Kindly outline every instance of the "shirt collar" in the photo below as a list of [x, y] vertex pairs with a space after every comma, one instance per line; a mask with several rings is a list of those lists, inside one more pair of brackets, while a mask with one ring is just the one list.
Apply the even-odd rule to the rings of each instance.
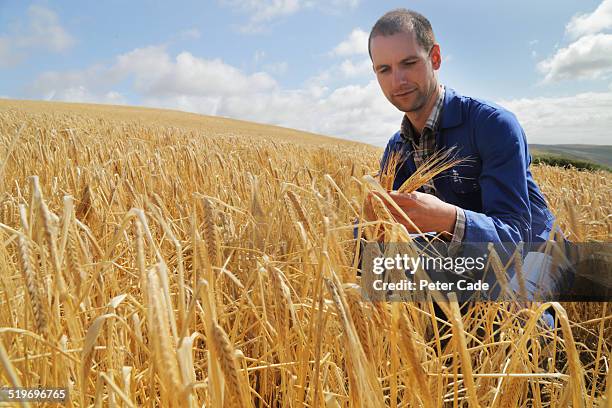
[[[435, 131], [440, 127], [442, 109], [444, 105], [445, 93], [445, 86], [442, 84], [440, 84], [440, 91], [436, 102], [426, 122], [422, 133], [424, 133], [426, 128], [430, 131]], [[412, 125], [410, 121], [406, 115], [404, 115], [402, 120], [400, 132], [401, 135], [404, 140], [409, 140], [413, 139], [413, 129]]]

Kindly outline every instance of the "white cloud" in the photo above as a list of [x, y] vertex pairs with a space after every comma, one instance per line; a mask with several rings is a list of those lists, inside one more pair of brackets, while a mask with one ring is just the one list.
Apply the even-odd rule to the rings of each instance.
[[178, 95], [167, 97], [149, 96], [143, 99], [142, 103], [139, 103], [139, 105], [151, 107], [163, 108], [210, 115], [221, 115], [218, 110], [222, 97], [218, 96], [197, 96]]
[[241, 70], [225, 63], [219, 59], [204, 59], [196, 57], [188, 52], [180, 52], [173, 61], [163, 46], [152, 46], [133, 50], [117, 57], [115, 65], [108, 70], [120, 78], [132, 77], [134, 89], [144, 96], [211, 95], [218, 95], [225, 96], [266, 91], [277, 87], [276, 81], [268, 74], [264, 72], [257, 72], [250, 75], [244, 74]]
[[29, 48], [42, 48], [54, 52], [60, 52], [69, 48], [75, 44], [75, 40], [62, 26], [56, 13], [49, 9], [42, 6], [32, 5], [28, 10], [29, 27], [27, 31], [21, 35], [17, 36], [15, 40], [18, 47]]
[[256, 33], [262, 31], [266, 23], [284, 16], [290, 15], [299, 11], [303, 6], [299, 0], [221, 0], [221, 3], [244, 13], [249, 14], [249, 22], [239, 27], [240, 31], [246, 33]]
[[[24, 28], [17, 29], [12, 32], [0, 35], [0, 67], [17, 65], [27, 58], [27, 55], [38, 50], [44, 50], [57, 53], [65, 51], [74, 45], [76, 41], [62, 26], [56, 13], [45, 7], [37, 5], [33, 5], [28, 8], [28, 18]], [[22, 27], [20, 22], [17, 26]]]
[[143, 105], [181, 110], [198, 113], [218, 115], [233, 118], [277, 125], [384, 146], [391, 135], [399, 128], [402, 114], [389, 104], [380, 91], [377, 82], [373, 81], [364, 86], [348, 86], [339, 88], [333, 91], [310, 88], [252, 93], [244, 96], [238, 95], [224, 97], [219, 95], [213, 96], [196, 95], [190, 96], [183, 95], [166, 98], [152, 97], [145, 100]]
[[365, 86], [351, 85], [320, 93], [318, 89], [281, 90], [268, 94], [258, 94], [248, 98], [232, 97], [222, 100], [217, 113], [226, 116], [274, 124], [384, 146], [389, 137], [398, 129], [401, 121], [402, 113], [396, 110], [383, 96], [376, 81], [371, 81]]
[[[539, 97], [518, 99], [499, 102], [516, 114], [525, 129], [529, 143], [558, 144], [567, 143], [610, 144], [609, 130], [612, 126], [612, 83], [609, 92], [587, 92], [565, 97]], [[537, 68], [544, 76], [544, 83], [576, 79], [604, 79], [612, 73], [612, 34], [600, 32], [612, 26], [612, 0], [603, 0], [594, 12], [574, 16], [566, 26], [566, 34], [574, 40], [562, 48], [556, 43], [554, 55], [537, 63]], [[532, 57], [536, 58], [538, 53], [535, 49], [538, 40], [529, 41]]]
[[348, 56], [357, 55], [368, 55], [368, 41], [369, 33], [364, 31], [359, 28], [354, 28], [347, 38], [337, 45], [331, 52], [332, 55], [344, 57]]
[[298, 11], [300, 7], [300, 2], [297, 0], [284, 0], [262, 1], [255, 1], [251, 0], [245, 4], [252, 4], [254, 13], [251, 16], [252, 22], [256, 22], [256, 23], [269, 21], [280, 16], [289, 15]]
[[286, 16], [292, 15], [304, 9], [317, 9], [324, 12], [333, 13], [341, 12], [349, 8], [355, 8], [359, 4], [359, 0], [334, 0], [330, 1], [316, 0], [219, 0], [220, 3], [241, 12], [249, 15], [249, 21], [245, 24], [240, 24], [237, 29], [244, 33], [258, 33], [264, 31], [267, 24]]
[[612, 0], [603, 0], [594, 12], [574, 16], [566, 26], [566, 33], [572, 37], [577, 38], [583, 35], [598, 33], [604, 30], [612, 28]]
[[340, 69], [343, 75], [347, 78], [351, 78], [363, 76], [373, 73], [372, 62], [367, 58], [356, 63], [348, 59], [343, 61], [340, 66]]
[[332, 81], [337, 83], [343, 80], [354, 80], [358, 78], [370, 80], [373, 76], [372, 64], [368, 54], [368, 47], [367, 45], [369, 34], [359, 28], [354, 28], [347, 36], [344, 40], [337, 44], [327, 55], [333, 57], [345, 57], [342, 61], [330, 66], [310, 80], [322, 84]]
[[372, 68], [371, 61], [363, 59], [346, 59], [338, 63], [335, 63], [326, 67], [309, 78], [305, 82], [305, 86], [324, 88], [336, 88], [342, 86], [353, 84], [359, 84], [363, 85], [375, 77]]
[[127, 101], [121, 93], [114, 91], [110, 91], [103, 93], [95, 93], [83, 86], [77, 86], [75, 87], [67, 87], [58, 92], [53, 91], [44, 98], [46, 100], [55, 100], [86, 103], [98, 103], [118, 105], [122, 105], [127, 104]]
[[549, 82], [567, 79], [595, 79], [603, 77], [612, 72], [612, 34], [600, 34], [585, 35], [564, 48], [560, 49], [551, 57], [538, 63], [537, 67], [539, 71], [545, 74], [544, 82]]
[[356, 8], [360, 4], [360, 0], [328, 0], [327, 2], [323, 1], [320, 2], [320, 7], [324, 10], [335, 13], [339, 11], [341, 12], [347, 9], [352, 9]]
[[151, 46], [133, 50], [117, 57], [114, 64], [107, 67], [96, 65], [80, 71], [56, 72], [48, 72], [41, 75], [33, 84], [32, 91], [38, 94], [64, 95], [60, 89], [79, 89], [82, 85], [87, 89], [107, 89], [130, 77], [134, 90], [144, 97], [174, 97], [178, 95], [218, 95], [222, 96], [239, 95], [252, 92], [263, 92], [274, 88], [278, 85], [271, 76], [263, 72], [259, 72], [249, 75], [244, 74], [240, 70], [217, 59], [209, 60], [198, 58], [187, 52], [179, 53], [173, 61], [163, 46]]
[[370, 79], [373, 75], [372, 64], [368, 54], [368, 33], [359, 28], [354, 28], [346, 37], [331, 50], [326, 54], [331, 57], [345, 57], [341, 62], [330, 66], [310, 80], [320, 84], [328, 83], [330, 81], [353, 80], [357, 78], [366, 79]]
[[500, 101], [499, 104], [514, 112], [525, 129], [529, 143], [556, 144], [610, 144], [610, 130], [612, 126], [612, 92], [603, 92], [599, 93], [589, 92], [571, 96], [551, 98], [543, 97], [518, 99], [506, 101]]
[[116, 72], [118, 76], [123, 76], [134, 73], [138, 75], [138, 79], [137, 84], [139, 88], [144, 88], [148, 86], [150, 82], [155, 81], [162, 76], [168, 71], [172, 69], [172, 62], [166, 51], [165, 46], [148, 46], [141, 48], [137, 48], [131, 51], [118, 56], [112, 70]]
[[266, 62], [266, 52], [262, 50], [256, 50], [253, 56], [253, 69], [259, 69], [260, 67], [266, 72], [273, 75], [282, 75], [287, 72], [289, 66], [288, 62], [284, 61], [278, 62]]
[[[164, 46], [151, 46], [136, 49], [117, 56], [110, 64], [92, 66], [79, 71], [49, 72], [40, 76], [32, 86], [32, 96], [54, 100], [122, 104], [127, 103], [209, 114], [278, 125], [384, 146], [389, 137], [399, 128], [402, 114], [385, 99], [374, 78], [361, 85], [323, 86], [325, 75], [310, 79], [301, 87], [294, 89], [284, 89], [269, 72], [245, 72], [219, 59], [204, 59], [187, 52], [171, 55]], [[612, 90], [600, 93], [585, 93], [567, 97], [519, 99], [499, 102], [517, 114], [526, 131], [530, 143], [598, 143], [609, 143], [609, 130], [612, 126]], [[342, 66], [337, 66], [326, 73], [332, 76], [338, 74]], [[357, 73], [359, 63], [346, 63]], [[124, 91], [118, 92], [119, 85], [128, 87]]]
[[116, 83], [120, 79], [115, 75], [113, 71], [101, 65], [95, 65], [86, 69], [61, 72], [46, 72], [40, 75], [30, 86], [30, 92], [31, 96], [43, 98], [49, 100], [70, 100], [62, 96], [74, 95], [75, 90], [82, 88], [87, 89], [87, 94], [102, 94]]
[[96, 65], [80, 71], [58, 72], [48, 72], [40, 76], [31, 87], [31, 96], [53, 100], [110, 103], [127, 103], [125, 96], [116, 91], [118, 84], [128, 84], [128, 93], [136, 95], [138, 105], [176, 109], [198, 113], [218, 115], [264, 123], [273, 124], [381, 145], [399, 128], [402, 114], [389, 104], [382, 94], [375, 79], [364, 85], [351, 85], [332, 89], [318, 85], [312, 80], [299, 89], [283, 89], [268, 72], [246, 73], [218, 59], [203, 59], [183, 51], [173, 58], [161, 45], [136, 49], [116, 57], [114, 62], [106, 66]]
[[[543, 83], [562, 80], [581, 79], [606, 79], [612, 71], [612, 33], [604, 33], [605, 30], [612, 28], [612, 0], [603, 0], [593, 12], [575, 15], [566, 25], [566, 33], [573, 41], [561, 49], [557, 43], [555, 47], [555, 53], [550, 57], [537, 63], [537, 69], [545, 75]], [[532, 52], [532, 56], [536, 57], [537, 53]]]

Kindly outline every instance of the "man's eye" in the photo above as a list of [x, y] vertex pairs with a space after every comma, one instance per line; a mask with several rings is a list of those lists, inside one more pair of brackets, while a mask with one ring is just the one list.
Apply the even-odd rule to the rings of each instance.
[[417, 62], [415, 61], [406, 61], [405, 60], [404, 65], [408, 66], [413, 65]]
[[380, 73], [386, 73], [388, 70], [388, 68], [381, 68], [377, 71]]

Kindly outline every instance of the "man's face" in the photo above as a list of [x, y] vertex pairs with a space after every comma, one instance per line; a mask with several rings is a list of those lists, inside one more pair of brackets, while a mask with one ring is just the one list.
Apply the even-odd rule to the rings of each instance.
[[437, 84], [434, 71], [440, 67], [440, 49], [436, 43], [431, 50], [424, 50], [418, 43], [414, 34], [401, 32], [389, 36], [377, 35], [371, 41], [371, 53], [374, 71], [380, 86], [387, 99], [402, 112], [417, 112], [425, 106], [433, 93]]

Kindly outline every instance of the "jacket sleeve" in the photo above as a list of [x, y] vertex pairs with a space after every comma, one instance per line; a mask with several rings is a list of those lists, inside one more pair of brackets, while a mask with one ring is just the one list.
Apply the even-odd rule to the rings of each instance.
[[477, 122], [474, 135], [477, 148], [481, 156], [482, 170], [479, 180], [481, 190], [482, 212], [465, 210], [465, 222], [464, 243], [477, 242], [510, 243], [529, 242], [531, 217], [527, 183], [527, 168], [529, 158], [525, 135], [522, 128], [513, 114], [503, 110], [484, 112]]

